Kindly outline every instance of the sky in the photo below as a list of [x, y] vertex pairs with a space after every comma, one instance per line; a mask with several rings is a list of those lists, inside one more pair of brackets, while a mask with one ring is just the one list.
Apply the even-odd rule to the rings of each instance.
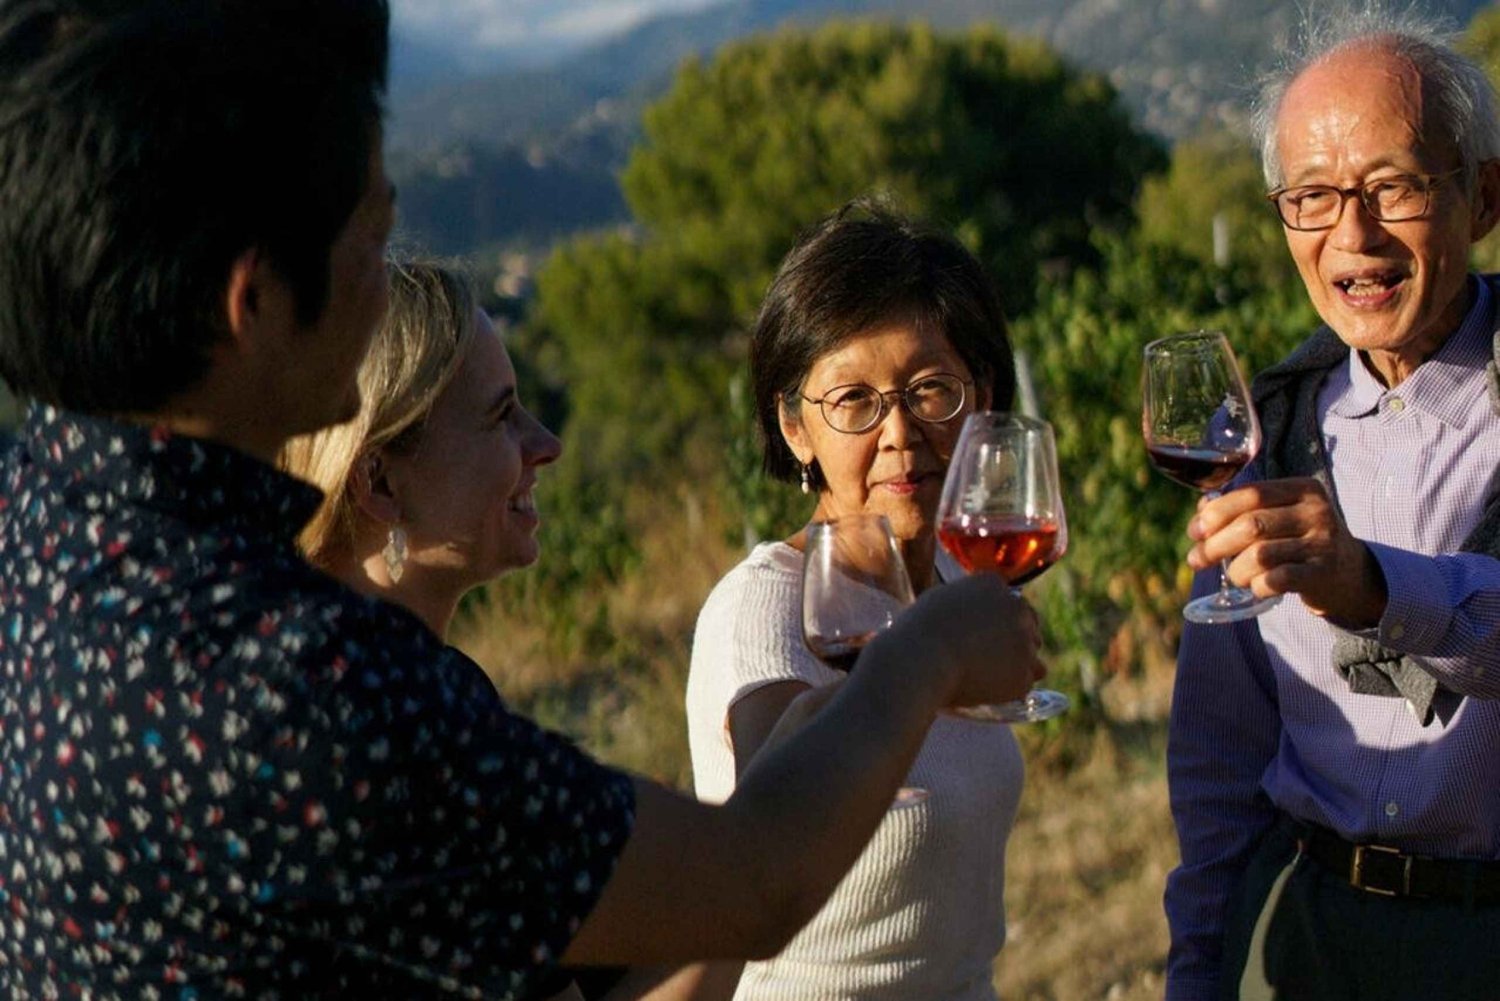
[[472, 50], [488, 50], [512, 52], [551, 51], [572, 48], [624, 30], [654, 15], [709, 6], [717, 0], [392, 0], [395, 28], [429, 44]]

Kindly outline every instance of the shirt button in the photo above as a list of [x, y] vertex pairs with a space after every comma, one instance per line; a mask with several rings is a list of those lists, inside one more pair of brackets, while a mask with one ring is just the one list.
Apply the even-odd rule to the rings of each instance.
[[1387, 631], [1388, 637], [1392, 640], [1399, 640], [1404, 636], [1405, 632], [1404, 624], [1400, 622], [1396, 622], [1391, 625]]
[[1384, 811], [1388, 818], [1394, 818], [1399, 814], [1400, 810], [1399, 806], [1394, 800], [1385, 804]]
[[1404, 411], [1405, 405], [1404, 400], [1399, 397], [1393, 397], [1388, 400], [1387, 407], [1388, 411], [1399, 414]]

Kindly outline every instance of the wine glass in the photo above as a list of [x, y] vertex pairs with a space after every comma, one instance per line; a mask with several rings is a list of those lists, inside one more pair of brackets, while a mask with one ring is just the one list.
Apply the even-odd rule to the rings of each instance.
[[[888, 627], [899, 613], [914, 602], [913, 588], [888, 519], [881, 514], [858, 513], [808, 526], [803, 574], [803, 634], [806, 647], [829, 667], [845, 673], [853, 668], [863, 646]], [[912, 803], [927, 797], [927, 790], [907, 786], [897, 792], [897, 803]]]
[[[1067, 533], [1052, 427], [1045, 421], [1013, 413], [981, 412], [967, 417], [948, 467], [938, 511], [938, 539], [967, 573], [992, 572], [1002, 575], [1014, 592], [1054, 564], [1067, 549]], [[952, 711], [969, 718], [997, 722], [1031, 722], [1051, 718], [1067, 710], [1070, 700], [1060, 692], [1034, 688], [1025, 698], [1011, 702], [960, 708]]]
[[[1155, 340], [1144, 348], [1143, 389], [1143, 433], [1150, 460], [1157, 470], [1174, 481], [1214, 497], [1253, 459], [1260, 445], [1260, 426], [1236, 357], [1225, 335], [1216, 331], [1199, 331]], [[1226, 561], [1221, 565], [1220, 590], [1187, 603], [1182, 614], [1194, 623], [1226, 623], [1257, 616], [1278, 604], [1279, 596], [1257, 598], [1251, 590], [1230, 585]]]

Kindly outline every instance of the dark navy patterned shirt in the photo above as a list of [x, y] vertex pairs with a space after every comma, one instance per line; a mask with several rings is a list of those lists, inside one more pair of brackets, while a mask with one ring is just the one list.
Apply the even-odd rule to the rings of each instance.
[[481, 671], [401, 609], [356, 595], [299, 559], [293, 538], [320, 499], [316, 491], [237, 451], [162, 431], [34, 407], [0, 466], [0, 997], [36, 999], [518, 998], [540, 985], [596, 900], [631, 830], [634, 805], [631, 781], [507, 710]]

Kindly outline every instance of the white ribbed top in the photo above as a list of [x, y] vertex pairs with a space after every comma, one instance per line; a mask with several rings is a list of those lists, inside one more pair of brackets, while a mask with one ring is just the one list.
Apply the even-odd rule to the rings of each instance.
[[[747, 964], [735, 999], [741, 1001], [993, 1001], [992, 963], [1004, 942], [1004, 847], [1015, 816], [1023, 780], [1023, 764], [1015, 738], [1007, 726], [940, 716], [935, 722], [906, 783], [929, 790], [929, 797], [915, 804], [893, 806], [858, 861], [819, 914], [774, 961]], [[823, 685], [838, 675], [807, 652], [801, 637], [801, 552], [781, 542], [759, 545], [715, 587], [697, 621], [687, 691], [687, 718], [698, 797], [715, 803], [726, 799], [735, 785], [735, 764], [727, 726], [729, 708], [737, 699], [763, 685], [788, 679]]]

